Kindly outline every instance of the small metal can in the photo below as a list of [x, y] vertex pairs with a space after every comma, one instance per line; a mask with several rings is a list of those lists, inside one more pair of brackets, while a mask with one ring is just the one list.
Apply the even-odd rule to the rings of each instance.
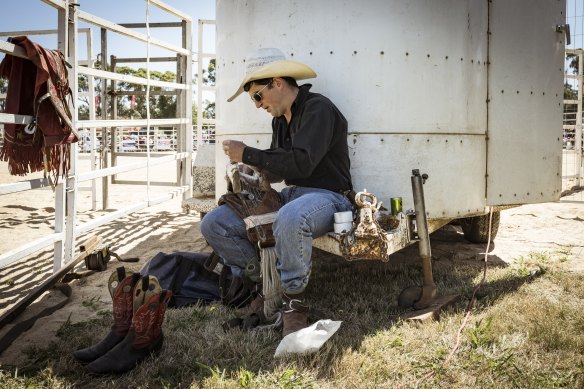
[[395, 216], [396, 215], [401, 212], [402, 212], [402, 198], [400, 197], [393, 197], [395, 198], [390, 198], [391, 214]]

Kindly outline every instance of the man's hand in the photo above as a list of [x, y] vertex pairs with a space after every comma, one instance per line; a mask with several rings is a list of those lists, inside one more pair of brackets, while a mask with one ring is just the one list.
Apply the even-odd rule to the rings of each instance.
[[247, 146], [242, 142], [234, 140], [224, 140], [222, 143], [224, 153], [228, 156], [230, 161], [234, 163], [237, 162], [242, 162], [244, 148]]

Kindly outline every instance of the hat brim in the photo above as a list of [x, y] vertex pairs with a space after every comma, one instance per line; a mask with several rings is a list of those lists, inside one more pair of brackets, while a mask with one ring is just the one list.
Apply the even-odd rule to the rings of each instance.
[[234, 95], [227, 99], [228, 103], [232, 101], [242, 93], [244, 87], [248, 82], [266, 78], [281, 77], [290, 77], [299, 80], [315, 78], [316, 74], [313, 69], [306, 65], [296, 61], [288, 60], [278, 60], [267, 64], [246, 75]]

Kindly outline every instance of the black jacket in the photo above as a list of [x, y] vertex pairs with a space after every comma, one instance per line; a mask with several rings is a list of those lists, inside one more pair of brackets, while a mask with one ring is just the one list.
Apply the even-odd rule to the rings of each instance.
[[261, 150], [248, 146], [244, 149], [243, 158], [244, 163], [264, 169], [276, 176], [282, 177], [287, 185], [292, 185], [321, 188], [337, 192], [352, 189], [347, 139], [347, 121], [340, 111], [329, 99], [322, 95], [310, 92], [311, 85], [307, 84], [300, 87], [298, 95], [291, 108], [292, 118], [289, 126], [284, 116], [274, 118], [272, 122], [273, 132], [271, 146], [268, 150]]

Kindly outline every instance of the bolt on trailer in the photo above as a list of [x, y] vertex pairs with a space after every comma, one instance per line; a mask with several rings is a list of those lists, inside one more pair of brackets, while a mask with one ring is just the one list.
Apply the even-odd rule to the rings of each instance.
[[[565, 23], [565, 1], [501, 0], [474, 2], [459, 0], [430, 1], [370, 0], [365, 2], [339, 1], [333, 8], [327, 1], [312, 1], [308, 10], [305, 3], [296, 1], [263, 2], [222, 0], [216, 2], [217, 26], [217, 118], [216, 137], [218, 142], [233, 137], [255, 147], [269, 147], [272, 132], [264, 111], [251, 109], [244, 98], [227, 104], [226, 99], [241, 79], [246, 54], [260, 47], [279, 47], [288, 58], [306, 63], [316, 71], [317, 77], [311, 81], [314, 90], [331, 98], [347, 118], [349, 125], [349, 146], [353, 183], [362, 203], [374, 213], [373, 224], [384, 213], [376, 210], [380, 201], [388, 207], [392, 198], [402, 198], [404, 211], [390, 216], [390, 228], [370, 228], [383, 252], [380, 259], [387, 260], [390, 254], [416, 241], [428, 244], [421, 254], [429, 259], [429, 243], [422, 237], [455, 219], [459, 218], [467, 239], [484, 243], [488, 237], [488, 212], [493, 210], [492, 238], [496, 233], [500, 209], [510, 206], [559, 200], [561, 192], [562, 129], [564, 50], [568, 29]], [[315, 246], [346, 257], [351, 243], [340, 234], [332, 233], [315, 241]], [[218, 172], [222, 172], [228, 162], [220, 149], [216, 149], [215, 162]], [[227, 186], [219, 173], [216, 178], [216, 194], [224, 193]], [[368, 259], [365, 248], [353, 247], [357, 254], [348, 256], [354, 259]], [[372, 236], [365, 246], [372, 248]]]

